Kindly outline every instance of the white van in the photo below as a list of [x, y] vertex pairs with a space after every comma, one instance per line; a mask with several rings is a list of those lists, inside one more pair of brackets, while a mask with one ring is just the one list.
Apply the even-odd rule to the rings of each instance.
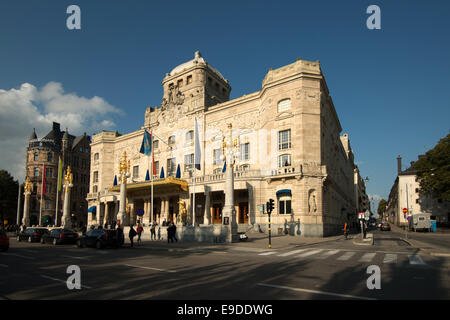
[[430, 216], [432, 215], [428, 213], [419, 213], [411, 215], [410, 224], [410, 229], [415, 231], [420, 230], [424, 230], [429, 231], [431, 227]]

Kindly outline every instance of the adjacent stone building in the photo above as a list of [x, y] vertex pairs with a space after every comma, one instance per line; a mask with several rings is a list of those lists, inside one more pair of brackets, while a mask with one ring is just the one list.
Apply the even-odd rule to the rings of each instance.
[[[275, 200], [275, 209], [272, 215], [272, 231], [305, 236], [324, 236], [341, 233], [345, 221], [354, 220], [359, 209], [364, 182], [355, 177], [354, 157], [347, 133], [341, 136], [342, 128], [319, 63], [298, 59], [293, 63], [277, 69], [269, 70], [262, 82], [261, 90], [229, 101], [231, 86], [221, 73], [206, 62], [198, 51], [193, 59], [174, 68], [162, 81], [164, 94], [160, 106], [146, 108], [142, 129], [126, 134], [105, 131], [93, 136], [91, 146], [91, 168], [90, 191], [87, 197], [89, 204], [89, 224], [105, 224], [116, 220], [119, 207], [119, 187], [113, 184], [118, 180], [120, 159], [125, 151], [131, 167], [127, 188], [127, 224], [135, 224], [139, 218], [146, 226], [150, 221], [150, 182], [146, 178], [152, 159], [139, 152], [145, 129], [153, 133], [153, 146], [156, 172], [154, 179], [154, 221], [178, 221], [180, 199], [186, 204], [188, 215], [192, 215], [193, 196], [195, 195], [195, 216], [189, 218], [202, 226], [222, 223], [222, 211], [224, 204], [225, 175], [221, 156], [223, 152], [222, 144], [230, 123], [235, 141], [235, 148], [240, 154], [234, 168], [234, 203], [240, 231], [252, 230], [267, 232], [267, 216], [260, 207], [271, 198]], [[194, 171], [194, 118], [198, 120], [201, 149], [201, 170]], [[179, 164], [182, 176], [174, 178]], [[145, 213], [141, 219], [136, 213], [141, 210]]]
[[[39, 140], [34, 130], [29, 140], [29, 145], [27, 149], [26, 174], [30, 179], [33, 184], [33, 190], [30, 199], [30, 213], [31, 225], [35, 225], [39, 224], [39, 216], [41, 216], [41, 225], [54, 225], [56, 212], [56, 205], [59, 157], [61, 157], [63, 165], [63, 175], [69, 164], [73, 173], [73, 187], [71, 193], [71, 202], [70, 207], [71, 215], [75, 224], [83, 223], [87, 224], [87, 206], [86, 195], [89, 189], [90, 159], [90, 137], [85, 134], [78, 136], [74, 136], [65, 131], [60, 131], [60, 124], [53, 122], [52, 130], [45, 136]], [[60, 225], [62, 213], [63, 187], [59, 193], [58, 209], [58, 225]], [[42, 177], [44, 164], [46, 168], [46, 190], [41, 203], [42, 181]]]

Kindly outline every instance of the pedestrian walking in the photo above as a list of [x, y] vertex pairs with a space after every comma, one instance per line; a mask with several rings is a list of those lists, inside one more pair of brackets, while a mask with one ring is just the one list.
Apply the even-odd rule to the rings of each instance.
[[156, 224], [154, 221], [151, 225], [151, 240], [154, 240], [152, 239], [156, 240]]
[[349, 227], [347, 221], [344, 226], [344, 235], [346, 240], [348, 239]]
[[122, 229], [120, 224], [118, 224], [117, 229], [117, 238], [119, 247], [123, 245], [124, 241], [123, 229]]
[[173, 230], [171, 225], [170, 223], [167, 229], [168, 243], [170, 242], [174, 243], [173, 242], [172, 230]]
[[134, 238], [137, 234], [137, 233], [133, 226], [130, 226], [129, 237], [131, 245], [132, 248], [133, 246], [133, 242]]
[[176, 226], [172, 221], [172, 239], [175, 239], [176, 243], [178, 241], [176, 237]]
[[142, 233], [144, 230], [141, 224], [139, 224], [137, 228], [137, 232], [138, 238], [137, 243], [138, 245], [142, 245], [141, 237]]

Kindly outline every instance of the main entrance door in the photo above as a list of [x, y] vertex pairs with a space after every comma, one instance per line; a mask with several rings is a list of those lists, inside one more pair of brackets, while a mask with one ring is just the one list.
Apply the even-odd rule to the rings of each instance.
[[214, 224], [221, 224], [222, 222], [222, 206], [219, 204], [215, 204], [213, 205], [212, 222]]
[[242, 202], [244, 203], [239, 203], [239, 219], [238, 223], [248, 224], [248, 202]]

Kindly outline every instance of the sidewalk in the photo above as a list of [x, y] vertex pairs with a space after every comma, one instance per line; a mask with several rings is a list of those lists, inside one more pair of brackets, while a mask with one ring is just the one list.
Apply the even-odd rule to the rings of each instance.
[[[444, 246], [440, 246], [433, 244], [423, 242], [418, 240], [407, 238], [405, 230], [395, 225], [391, 224], [392, 231], [398, 232], [403, 235], [399, 238], [403, 241], [407, 243], [411, 246], [418, 249], [422, 252], [433, 256], [450, 257], [450, 248]], [[408, 235], [412, 232], [408, 231]]]
[[[183, 250], [197, 250], [206, 249], [225, 250], [233, 248], [238, 248], [261, 251], [270, 250], [269, 245], [269, 238], [267, 234], [261, 233], [247, 233], [248, 240], [234, 243], [211, 243], [187, 241], [180, 241], [168, 244], [167, 239], [161, 240], [155, 240], [143, 239], [143, 246], [138, 246], [135, 239], [135, 247], [141, 248], [151, 248], [157, 250], [168, 250], [172, 251]], [[271, 249], [276, 249], [280, 250], [287, 249], [294, 247], [300, 247], [329, 242], [334, 242], [345, 239], [343, 235], [333, 236], [323, 238], [319, 237], [307, 237], [284, 235], [271, 236]], [[129, 246], [129, 240], [125, 239], [125, 247]], [[357, 235], [351, 235], [354, 237]]]

